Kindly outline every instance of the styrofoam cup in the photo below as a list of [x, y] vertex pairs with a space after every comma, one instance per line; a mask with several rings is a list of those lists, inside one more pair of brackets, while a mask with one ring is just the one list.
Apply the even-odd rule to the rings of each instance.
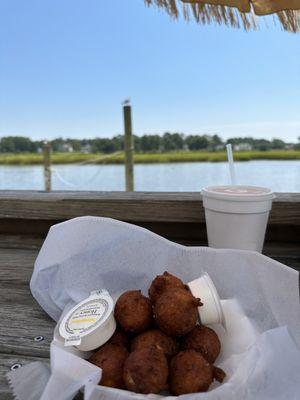
[[205, 325], [216, 324], [222, 324], [226, 329], [226, 323], [220, 299], [217, 290], [210, 277], [206, 272], [203, 275], [187, 284], [190, 290], [194, 297], [199, 298], [203, 304], [202, 306], [198, 307], [198, 310], [201, 324]]
[[215, 186], [207, 187], [202, 190], [203, 204], [205, 209], [205, 213], [208, 241], [210, 247], [219, 248], [227, 248], [249, 250], [261, 252], [263, 247], [265, 234], [269, 213], [272, 207], [272, 202], [274, 195], [270, 189], [261, 187], [236, 185], [229, 185], [225, 186]]

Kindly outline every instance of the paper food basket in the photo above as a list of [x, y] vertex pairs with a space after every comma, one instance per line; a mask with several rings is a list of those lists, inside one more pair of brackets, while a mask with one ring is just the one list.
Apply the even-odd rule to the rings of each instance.
[[[222, 351], [215, 364], [226, 370], [227, 378], [222, 384], [213, 383], [208, 392], [179, 396], [183, 399], [236, 400], [300, 399], [300, 331], [299, 276], [298, 272], [258, 253], [235, 250], [219, 250], [202, 247], [187, 247], [173, 243], [145, 229], [111, 219], [98, 217], [81, 217], [52, 226], [36, 261], [30, 285], [33, 296], [50, 316], [57, 321], [72, 306], [87, 297], [91, 291], [101, 288], [106, 288], [115, 299], [124, 291], [131, 289], [140, 289], [146, 294], [153, 277], [167, 270], [186, 282], [196, 278], [203, 272], [207, 272], [216, 286], [221, 298], [227, 322], [227, 332], [220, 326], [214, 326], [221, 339]], [[102, 370], [86, 361], [89, 355], [74, 348], [66, 348], [58, 337], [56, 328], [51, 348], [51, 371], [36, 362], [8, 374], [17, 400], [63, 400], [72, 399], [79, 389], [83, 391], [85, 400], [155, 399], [163, 397], [159, 395], [144, 395], [98, 386]]]

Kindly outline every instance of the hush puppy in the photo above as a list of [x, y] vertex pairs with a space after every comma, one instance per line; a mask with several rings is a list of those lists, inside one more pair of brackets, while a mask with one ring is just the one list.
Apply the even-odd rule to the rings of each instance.
[[154, 315], [157, 326], [165, 333], [168, 335], [180, 336], [186, 334], [192, 330], [196, 324], [198, 319], [198, 313], [197, 308], [202, 305], [201, 301], [193, 296], [188, 290], [180, 288], [174, 288], [166, 291], [158, 298], [154, 306]]
[[201, 325], [197, 325], [184, 337], [181, 343], [181, 348], [184, 350], [192, 349], [201, 353], [204, 358], [210, 363], [213, 364], [217, 358], [220, 352], [221, 348], [221, 344], [219, 339], [215, 331], [208, 327]]
[[172, 394], [177, 396], [190, 393], [203, 392], [207, 391], [213, 380], [213, 366], [207, 362], [201, 354], [193, 350], [180, 351], [172, 360], [170, 367], [170, 374], [169, 387]]
[[153, 303], [154, 304], [157, 300], [159, 296], [167, 290], [171, 288], [179, 288], [184, 289], [186, 288], [184, 284], [180, 279], [166, 271], [161, 275], [158, 275], [152, 282], [148, 292], [150, 298]]
[[215, 367], [214, 365], [213, 370], [214, 379], [220, 382], [221, 383], [223, 382], [226, 376], [226, 374], [221, 368], [217, 367]]
[[108, 343], [125, 347], [128, 351], [129, 347], [130, 341], [128, 337], [122, 330], [118, 329], [116, 329], [116, 330], [112, 336], [107, 343]]
[[125, 362], [124, 366], [123, 377], [126, 386], [128, 390], [138, 393], [148, 394], [151, 393], [157, 394], [167, 389], [167, 385], [168, 373], [169, 373], [167, 360], [162, 352], [153, 348], [142, 348], [144, 349], [137, 350], [131, 353]]
[[123, 377], [123, 369], [124, 363], [129, 354], [127, 350], [122, 346], [107, 343], [103, 346], [95, 353], [90, 357], [89, 361], [102, 369], [102, 377], [99, 383], [101, 385], [121, 389], [125, 388]]
[[136, 351], [145, 348], [153, 348], [161, 351], [168, 357], [174, 356], [178, 351], [178, 346], [176, 340], [157, 329], [144, 332], [134, 338], [131, 343], [131, 352]]
[[132, 333], [140, 333], [146, 330], [151, 326], [152, 320], [152, 307], [150, 299], [142, 295], [141, 290], [132, 290], [124, 293], [120, 296], [116, 303], [114, 312], [116, 320], [121, 327], [125, 332]]

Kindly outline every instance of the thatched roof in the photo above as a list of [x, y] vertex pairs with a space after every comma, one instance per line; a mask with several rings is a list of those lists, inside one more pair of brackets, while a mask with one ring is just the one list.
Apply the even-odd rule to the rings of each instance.
[[292, 32], [300, 32], [300, 0], [143, 0], [149, 5], [154, 4], [165, 9], [172, 17], [177, 18], [182, 14], [185, 19], [189, 19], [193, 18], [198, 22], [204, 24], [214, 22], [229, 25], [235, 27], [242, 27], [247, 30], [258, 26], [259, 20], [258, 16], [274, 14], [274, 21], [279, 23], [283, 29]]

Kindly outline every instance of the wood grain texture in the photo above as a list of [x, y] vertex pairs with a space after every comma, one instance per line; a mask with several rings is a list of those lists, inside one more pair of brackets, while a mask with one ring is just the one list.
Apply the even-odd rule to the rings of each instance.
[[[12, 395], [6, 381], [5, 374], [10, 370], [10, 366], [17, 362], [23, 365], [34, 360], [44, 360], [48, 361], [50, 343], [52, 339], [55, 323], [40, 307], [30, 293], [29, 284], [30, 279], [33, 269], [34, 262], [42, 242], [41, 238], [37, 239], [34, 237], [12, 237], [0, 236], [0, 319], [5, 322], [0, 324], [0, 399], [12, 399]], [[33, 339], [37, 336], [43, 336], [44, 340], [38, 342]]]
[[[32, 355], [39, 357], [49, 357], [49, 346], [52, 340], [55, 323], [41, 308], [32, 296], [29, 287], [29, 280], [22, 282], [23, 276], [20, 280], [1, 282], [1, 307], [0, 314], [3, 321], [10, 321], [6, 324], [0, 324], [0, 353], [5, 354]], [[37, 336], [43, 336], [44, 340], [38, 342], [33, 339]], [[14, 272], [18, 275], [20, 268]]]
[[[34, 250], [38, 251], [40, 248], [44, 240], [40, 235], [25, 235], [17, 234], [13, 235], [5, 234], [6, 235], [0, 234], [0, 249], [4, 249], [29, 250]], [[35, 256], [36, 252], [33, 255]]]
[[29, 284], [30, 278], [33, 270], [33, 266], [38, 252], [37, 250], [11, 249], [0, 248], [0, 287], [5, 284], [10, 283], [12, 286], [12, 288], [20, 284]]
[[[53, 337], [53, 331], [56, 323], [48, 317], [42, 310], [28, 305], [20, 304], [1, 306], [1, 317], [6, 319], [10, 323], [5, 326], [1, 325], [0, 330], [0, 354], [22, 355], [40, 357], [49, 357], [49, 347]], [[38, 336], [43, 336], [44, 340], [38, 342], [33, 339]], [[17, 319], [16, 317], [16, 313], [20, 313]]]
[[[189, 222], [204, 223], [204, 212], [200, 193], [178, 193], [124, 192], [63, 192], [55, 191], [50, 193], [34, 191], [0, 191], [0, 218], [39, 220], [63, 220], [84, 215], [104, 216], [132, 222], [136, 221], [141, 222], [149, 221], [154, 222]], [[282, 194], [277, 194], [270, 217], [270, 223], [300, 225], [300, 194]]]

